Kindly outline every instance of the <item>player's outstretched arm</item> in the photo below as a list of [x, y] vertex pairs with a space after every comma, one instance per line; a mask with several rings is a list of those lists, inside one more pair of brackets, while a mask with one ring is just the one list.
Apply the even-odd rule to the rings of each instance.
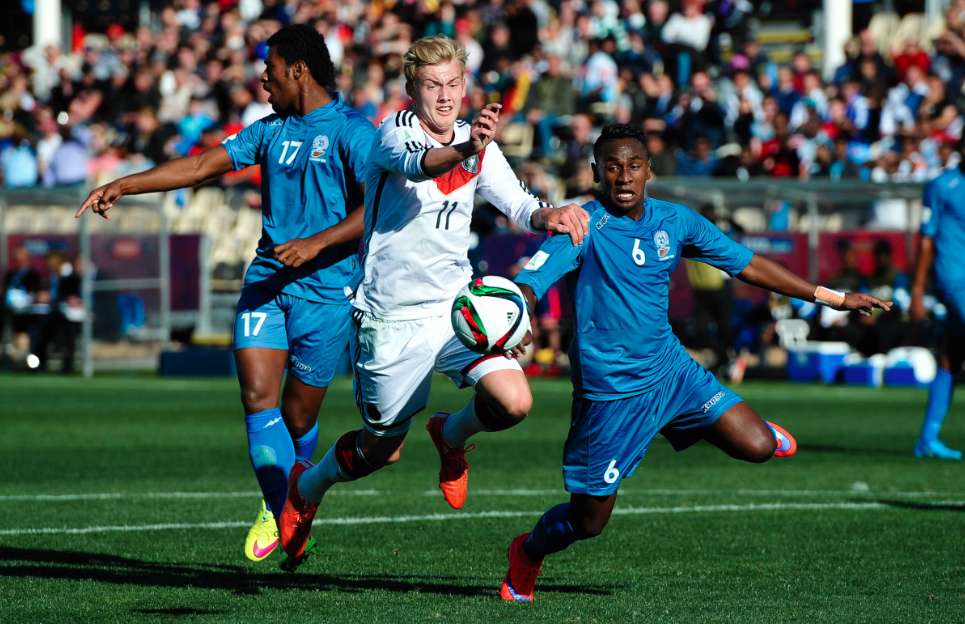
[[178, 188], [194, 186], [212, 177], [224, 174], [232, 169], [232, 163], [227, 151], [219, 144], [197, 155], [175, 159], [145, 171], [120, 178], [92, 190], [75, 214], [75, 218], [79, 218], [89, 209], [107, 219], [109, 211], [122, 196], [172, 190]]
[[362, 235], [364, 227], [364, 211], [361, 206], [354, 210], [344, 219], [335, 225], [307, 238], [290, 240], [273, 248], [274, 257], [285, 265], [293, 268], [298, 267], [316, 257], [325, 249], [358, 240]]
[[920, 321], [925, 317], [924, 299], [924, 293], [934, 257], [934, 239], [930, 236], [923, 235], [920, 240], [919, 249], [911, 291], [910, 316], [913, 321]]
[[884, 301], [867, 294], [851, 292], [843, 293], [813, 284], [789, 271], [779, 264], [759, 255], [754, 255], [749, 263], [737, 276], [743, 281], [762, 288], [802, 300], [820, 303], [839, 310], [853, 310], [869, 316], [874, 308], [890, 311], [892, 305], [892, 301]]
[[467, 158], [482, 151], [494, 138], [498, 123], [501, 104], [492, 103], [483, 108], [471, 126], [469, 140], [456, 145], [429, 149], [425, 154], [422, 164], [422, 169], [426, 176], [434, 178], [447, 172]]

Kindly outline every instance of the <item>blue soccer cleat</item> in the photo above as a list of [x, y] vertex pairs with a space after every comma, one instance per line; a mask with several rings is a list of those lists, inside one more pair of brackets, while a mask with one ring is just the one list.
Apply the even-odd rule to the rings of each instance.
[[929, 441], [919, 440], [915, 447], [914, 452], [916, 458], [930, 458], [955, 461], [961, 461], [963, 457], [963, 453], [961, 451], [948, 447], [938, 439]]

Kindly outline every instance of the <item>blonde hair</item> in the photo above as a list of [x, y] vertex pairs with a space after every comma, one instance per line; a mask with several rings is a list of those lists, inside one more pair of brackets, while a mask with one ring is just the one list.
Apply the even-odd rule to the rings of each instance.
[[458, 61], [465, 70], [467, 58], [467, 52], [459, 43], [444, 35], [419, 38], [412, 44], [404, 56], [404, 73], [408, 82], [414, 82], [416, 70], [422, 66], [439, 64], [454, 60]]

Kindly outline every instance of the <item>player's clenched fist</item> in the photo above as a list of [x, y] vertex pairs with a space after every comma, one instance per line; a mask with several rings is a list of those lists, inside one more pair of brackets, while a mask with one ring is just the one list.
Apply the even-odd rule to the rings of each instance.
[[115, 202], [123, 196], [123, 192], [117, 180], [92, 190], [75, 214], [75, 218], [79, 218], [89, 208], [106, 219], [109, 219], [108, 212], [112, 207]]
[[491, 103], [484, 107], [472, 124], [470, 131], [470, 141], [476, 153], [481, 152], [494, 138], [499, 118], [499, 112], [503, 106], [498, 103]]
[[286, 266], [296, 268], [316, 257], [321, 250], [320, 246], [310, 239], [293, 239], [285, 243], [275, 246], [273, 252], [276, 259]]

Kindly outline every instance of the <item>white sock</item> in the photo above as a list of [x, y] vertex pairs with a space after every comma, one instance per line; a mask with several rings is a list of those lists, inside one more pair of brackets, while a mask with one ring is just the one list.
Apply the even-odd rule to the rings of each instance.
[[298, 491], [306, 501], [315, 504], [319, 503], [329, 488], [336, 483], [349, 480], [341, 474], [335, 454], [335, 445], [333, 444], [328, 450], [320, 462], [302, 474], [298, 481]]
[[475, 396], [461, 410], [450, 415], [445, 420], [442, 431], [443, 441], [452, 448], [460, 448], [464, 447], [467, 439], [476, 433], [487, 430], [477, 417], [475, 411]]

